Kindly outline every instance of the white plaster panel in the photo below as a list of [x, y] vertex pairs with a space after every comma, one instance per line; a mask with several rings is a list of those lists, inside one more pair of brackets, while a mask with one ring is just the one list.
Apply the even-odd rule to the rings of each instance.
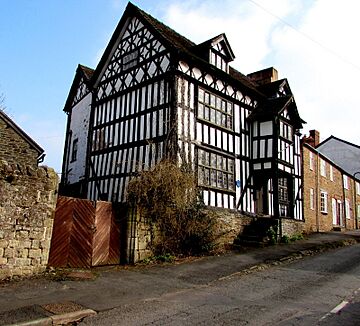
[[[71, 115], [70, 130], [72, 133], [72, 137], [70, 147], [68, 154], [70, 156], [68, 162], [69, 162], [68, 166], [66, 170], [70, 171], [68, 175], [68, 182], [72, 184], [77, 182], [84, 178], [85, 174], [86, 154], [88, 135], [89, 124], [91, 105], [91, 94], [88, 94], [78, 103], [72, 108]], [[76, 161], [70, 162], [71, 156], [72, 147], [72, 143], [74, 139], [78, 139], [78, 144], [77, 157]]]

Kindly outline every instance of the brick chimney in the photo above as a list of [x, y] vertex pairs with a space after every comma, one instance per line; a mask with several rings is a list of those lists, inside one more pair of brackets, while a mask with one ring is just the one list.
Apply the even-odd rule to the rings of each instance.
[[266, 69], [251, 73], [247, 75], [251, 80], [261, 85], [273, 82], [278, 80], [278, 72], [275, 68], [271, 67], [270, 68], [266, 68]]
[[302, 139], [303, 142], [308, 144], [315, 148], [320, 142], [320, 135], [319, 131], [315, 130], [310, 130], [309, 132], [309, 136], [304, 136]]

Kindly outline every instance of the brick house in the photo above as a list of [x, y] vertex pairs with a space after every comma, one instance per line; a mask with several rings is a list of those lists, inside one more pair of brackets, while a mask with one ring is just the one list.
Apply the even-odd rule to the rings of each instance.
[[358, 228], [358, 224], [357, 220], [360, 216], [360, 182], [322, 153], [316, 148], [319, 143], [319, 131], [312, 130], [309, 137], [304, 137], [302, 146], [303, 168], [304, 202], [305, 232], [324, 232], [336, 229], [354, 229]]
[[4, 160], [12, 164], [21, 164], [33, 166], [37, 166], [43, 159], [45, 155], [43, 149], [32, 139], [2, 110], [0, 110], [0, 160]]

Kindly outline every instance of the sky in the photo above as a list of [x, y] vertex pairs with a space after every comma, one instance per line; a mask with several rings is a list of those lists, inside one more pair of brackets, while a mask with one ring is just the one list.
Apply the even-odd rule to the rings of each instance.
[[[359, 91], [360, 57], [359, 33], [360, 29], [360, 2], [356, 0], [212, 0], [201, 1], [197, 0], [138, 0], [133, 3], [195, 43], [201, 43], [221, 33], [225, 33], [236, 57], [231, 66], [246, 74], [272, 66], [278, 70], [280, 78], [287, 78], [295, 98], [300, 115], [307, 123], [301, 133], [306, 134], [312, 129], [320, 131], [321, 141], [332, 135], [360, 145], [359, 121], [360, 117]], [[78, 63], [95, 68], [127, 5], [127, 0], [2, 0], [0, 15], [0, 94], [4, 95], [5, 112], [44, 149], [47, 155], [43, 164], [50, 166], [60, 173], [61, 169], [66, 120], [63, 109]]]

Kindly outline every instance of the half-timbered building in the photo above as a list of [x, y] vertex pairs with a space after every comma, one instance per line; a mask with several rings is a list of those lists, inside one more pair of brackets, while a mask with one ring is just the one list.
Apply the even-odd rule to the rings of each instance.
[[135, 6], [129, 3], [96, 69], [79, 66], [64, 109], [68, 116], [62, 176], [62, 193], [94, 200], [100, 199], [115, 202], [126, 202], [126, 189], [129, 181], [135, 173], [152, 167], [164, 157], [171, 158], [193, 170], [196, 174], [203, 201], [207, 206], [235, 209], [245, 213], [269, 216], [303, 219], [300, 155], [300, 131], [303, 122], [299, 116], [293, 95], [286, 79], [278, 80], [276, 69], [270, 68], [245, 76], [229, 65], [235, 56], [224, 33], [200, 44], [196, 44], [177, 33]]

